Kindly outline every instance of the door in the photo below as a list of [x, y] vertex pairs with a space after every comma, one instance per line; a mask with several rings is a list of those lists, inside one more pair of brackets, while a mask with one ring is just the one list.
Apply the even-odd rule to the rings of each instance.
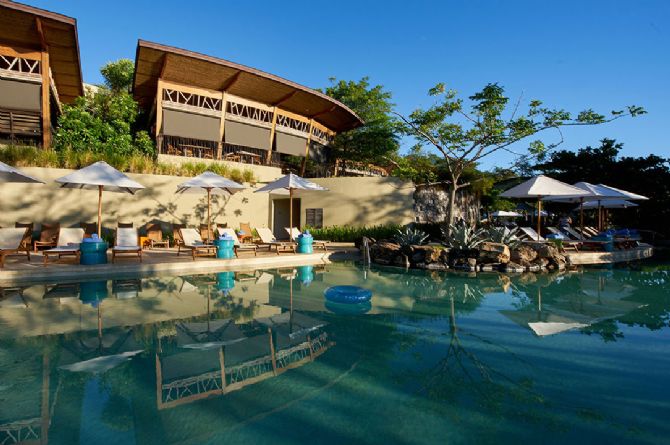
[[[290, 223], [289, 204], [290, 200], [287, 198], [283, 199], [273, 199], [273, 233], [276, 239], [287, 239], [289, 236], [285, 228], [289, 227]], [[293, 198], [293, 227], [301, 228], [301, 223], [300, 219], [301, 213], [301, 202], [300, 198]]]

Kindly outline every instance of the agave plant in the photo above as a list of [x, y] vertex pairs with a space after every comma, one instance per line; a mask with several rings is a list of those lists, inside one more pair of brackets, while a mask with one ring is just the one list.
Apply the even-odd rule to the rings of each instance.
[[521, 240], [517, 236], [517, 229], [510, 229], [506, 227], [498, 227], [490, 226], [485, 232], [484, 237], [489, 241], [496, 243], [501, 243], [506, 245], [510, 248], [515, 248], [520, 244]]
[[408, 247], [414, 245], [420, 245], [424, 244], [428, 237], [426, 233], [420, 230], [407, 227], [404, 229], [398, 229], [396, 234], [393, 236], [394, 241], [402, 247]]
[[451, 249], [468, 250], [476, 249], [485, 239], [483, 229], [478, 229], [470, 226], [464, 222], [457, 222], [457, 223], [450, 225], [448, 231], [444, 226], [442, 229], [443, 236], [445, 240], [445, 244]]

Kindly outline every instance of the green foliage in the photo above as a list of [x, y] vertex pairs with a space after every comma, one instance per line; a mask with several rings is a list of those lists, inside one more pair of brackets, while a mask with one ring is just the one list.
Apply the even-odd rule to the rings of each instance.
[[33, 147], [8, 146], [0, 149], [0, 161], [18, 167], [32, 166], [37, 167], [75, 169], [83, 168], [95, 162], [102, 160], [121, 171], [133, 173], [169, 175], [176, 176], [196, 176], [208, 170], [238, 182], [256, 183], [256, 179], [252, 170], [246, 169], [242, 171], [238, 169], [232, 169], [224, 164], [197, 162], [191, 162], [178, 165], [174, 164], [157, 162], [153, 157], [137, 153], [127, 155], [111, 152], [80, 151], [68, 149], [57, 151], [47, 151]]
[[110, 62], [103, 66], [100, 71], [105, 80], [105, 86], [115, 93], [120, 92], [130, 92], [134, 74], [134, 62], [129, 59], [120, 59], [114, 62]]
[[483, 236], [485, 240], [496, 243], [501, 243], [506, 245], [510, 248], [514, 248], [518, 246], [522, 241], [517, 237], [517, 229], [511, 229], [504, 227], [489, 226], [489, 227], [484, 229]]
[[392, 239], [397, 232], [402, 227], [399, 225], [391, 225], [365, 226], [360, 227], [344, 226], [333, 226], [321, 228], [316, 228], [306, 227], [315, 239], [319, 239], [328, 240], [336, 242], [353, 242], [358, 243], [364, 236], [370, 238], [377, 240], [388, 239]]
[[73, 104], [63, 106], [63, 112], [58, 119], [58, 127], [54, 137], [54, 148], [59, 151], [66, 150], [114, 153], [126, 156], [139, 153], [150, 156], [155, 156], [154, 144], [146, 131], [134, 131], [139, 112], [138, 104], [129, 93], [129, 86], [132, 79], [133, 66], [131, 61], [123, 60], [105, 65], [101, 71], [106, 80], [107, 87], [102, 86], [95, 90], [89, 90], [84, 96], [77, 98]]
[[393, 238], [394, 241], [402, 247], [407, 247], [415, 245], [423, 245], [428, 238], [428, 234], [420, 230], [411, 228], [412, 227], [407, 227], [403, 229], [398, 229], [396, 233]]
[[443, 232], [444, 242], [447, 247], [458, 250], [469, 250], [476, 249], [485, 239], [485, 233], [483, 229], [473, 227], [462, 221], [451, 225], [450, 227], [443, 227]]
[[343, 103], [355, 112], [365, 123], [364, 125], [352, 130], [338, 134], [330, 146], [331, 154], [334, 158], [359, 162], [373, 163], [385, 165], [388, 157], [392, 156], [397, 152], [399, 145], [399, 139], [398, 124], [390, 113], [394, 105], [391, 101], [392, 95], [380, 85], [371, 86], [367, 76], [358, 81], [347, 81], [331, 78], [331, 85], [325, 89], [324, 93]]

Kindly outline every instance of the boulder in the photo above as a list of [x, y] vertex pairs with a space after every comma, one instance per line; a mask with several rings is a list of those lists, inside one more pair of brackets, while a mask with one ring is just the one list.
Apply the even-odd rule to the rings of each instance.
[[524, 267], [517, 263], [510, 261], [505, 266], [505, 271], [511, 273], [522, 273], [525, 271], [525, 267]]
[[397, 256], [401, 254], [401, 250], [399, 245], [394, 243], [381, 241], [370, 246], [370, 254], [371, 260], [380, 264], [390, 264], [394, 262]]
[[509, 262], [511, 257], [509, 248], [503, 243], [483, 242], [479, 247], [479, 263], [505, 263]]
[[517, 263], [522, 264], [528, 265], [532, 262], [538, 257], [537, 252], [533, 248], [525, 244], [523, 244], [512, 250], [510, 256], [510, 260]]
[[439, 261], [441, 254], [443, 249], [433, 246], [411, 246], [410, 260], [412, 264], [423, 263], [434, 263]]

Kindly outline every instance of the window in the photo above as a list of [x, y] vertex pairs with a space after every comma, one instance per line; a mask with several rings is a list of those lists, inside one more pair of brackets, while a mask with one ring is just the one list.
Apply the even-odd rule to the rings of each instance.
[[323, 228], [323, 208], [307, 208], [306, 211], [306, 225], [310, 227], [317, 228]]

